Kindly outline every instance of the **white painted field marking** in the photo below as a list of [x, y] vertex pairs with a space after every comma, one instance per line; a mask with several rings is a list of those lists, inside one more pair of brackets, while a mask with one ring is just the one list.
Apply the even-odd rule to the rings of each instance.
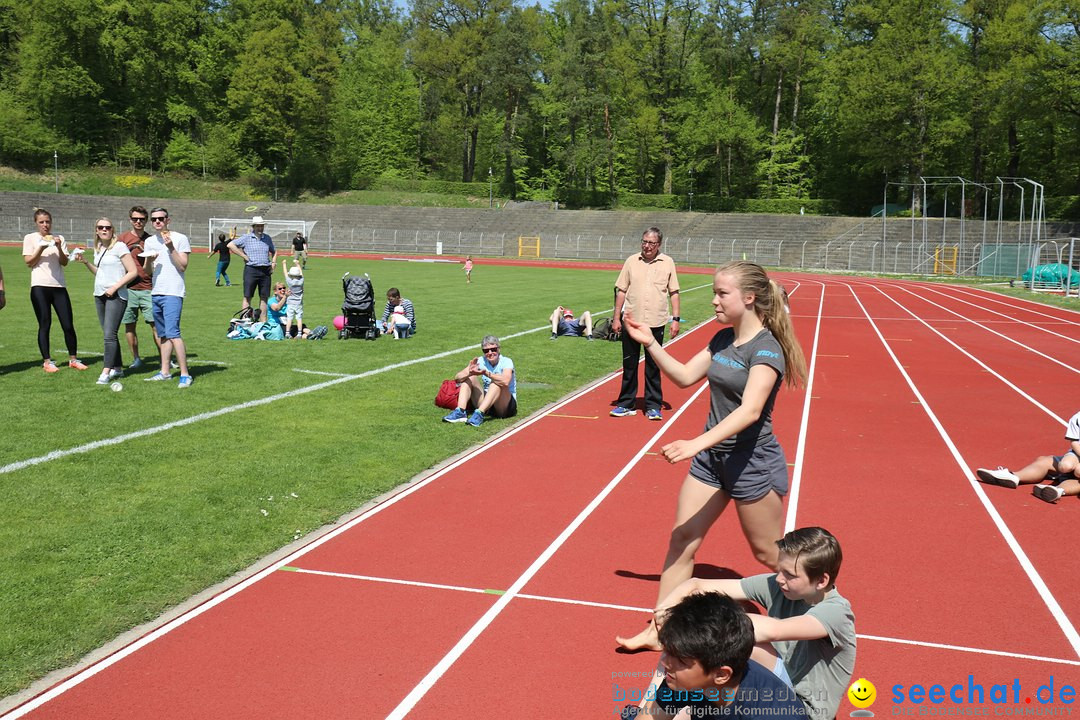
[[906, 370], [902, 367], [891, 346], [887, 343], [870, 314], [864, 306], [853, 288], [848, 284], [848, 289], [860, 307], [875, 333], [909, 387], [920, 403], [959, 467], [1005, 541], [1007, 547], [1011, 550], [1075, 652], [1080, 658], [1080, 637], [1061, 607], [1009, 528], [988, 498], [981, 486], [970, 469], [971, 465], [963, 457]]
[[[796, 450], [794, 467], [788, 497], [788, 504], [785, 522], [784, 534], [796, 528], [796, 520], [805, 455], [805, 449], [817, 356], [824, 306], [825, 284], [821, 282], [821, 294], [817, 314], [814, 337], [809, 364], [802, 416]], [[788, 295], [795, 294], [793, 289]]]
[[[857, 637], [862, 640], [866, 640], [923, 647], [953, 651], [1051, 663], [1080, 667], [1080, 660], [1075, 660], [989, 649], [864, 634], [859, 633]], [[288, 568], [291, 572], [370, 582], [411, 586], [475, 594], [502, 594], [501, 590], [474, 588], [392, 578], [294, 568]], [[651, 613], [653, 608], [639, 607], [549, 596], [527, 594], [521, 593], [517, 598], [537, 601], [631, 612], [641, 614]]]

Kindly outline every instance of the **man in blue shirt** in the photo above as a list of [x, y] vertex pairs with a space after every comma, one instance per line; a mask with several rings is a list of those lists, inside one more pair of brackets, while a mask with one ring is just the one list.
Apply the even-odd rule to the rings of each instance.
[[258, 288], [260, 300], [260, 311], [259, 318], [263, 319], [267, 318], [267, 306], [276, 258], [276, 249], [270, 236], [264, 232], [265, 222], [261, 216], [254, 216], [252, 220], [252, 231], [230, 242], [227, 249], [240, 256], [245, 262], [242, 309], [250, 307], [254, 291]]

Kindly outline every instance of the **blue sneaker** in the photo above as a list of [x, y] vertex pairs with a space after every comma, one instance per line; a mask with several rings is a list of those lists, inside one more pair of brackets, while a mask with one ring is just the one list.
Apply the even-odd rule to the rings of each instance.
[[472, 414], [467, 421], [467, 424], [474, 427], [479, 427], [484, 421], [484, 417], [481, 411], [475, 410]]
[[144, 367], [144, 363], [141, 357], [135, 359], [128, 367], [129, 370], [136, 370], [140, 369]]
[[153, 381], [157, 382], [162, 381], [167, 381], [171, 379], [171, 375], [164, 374], [159, 372], [148, 378], [145, 378], [145, 381]]
[[461, 423], [466, 422], [468, 416], [466, 412], [459, 408], [457, 408], [443, 418], [443, 422], [454, 423]]
[[660, 410], [655, 408], [653, 409], [646, 409], [645, 415], [646, 419], [653, 421], [662, 421], [662, 416]]
[[193, 377], [189, 375], [180, 375], [178, 387], [181, 389], [190, 387], [193, 383]]
[[625, 417], [629, 416], [636, 415], [636, 410], [619, 406], [612, 410], [609, 414], [613, 417]]

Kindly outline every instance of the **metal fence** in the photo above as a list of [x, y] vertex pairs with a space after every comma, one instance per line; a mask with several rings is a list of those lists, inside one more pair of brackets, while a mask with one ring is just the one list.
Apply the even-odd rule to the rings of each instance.
[[[680, 263], [715, 265], [742, 258], [768, 266], [807, 270], [936, 275], [1020, 277], [1029, 266], [1059, 262], [1075, 269], [1080, 261], [1080, 249], [1075, 238], [1057, 238], [1039, 241], [953, 243], [896, 237], [885, 238], [871, 225], [865, 222], [832, 239], [756, 237], [665, 237], [664, 251]], [[310, 222], [309, 246], [314, 253], [391, 255], [518, 256], [517, 234], [503, 232], [337, 227], [330, 220]], [[640, 248], [640, 236], [541, 233], [540, 254], [541, 258], [620, 261]], [[94, 217], [67, 217], [55, 223], [53, 231], [65, 235], [73, 244], [91, 243]], [[16, 241], [35, 228], [28, 217], [0, 214], [0, 240]], [[194, 247], [210, 247], [205, 221], [185, 222], [174, 220], [170, 228], [188, 235]]]

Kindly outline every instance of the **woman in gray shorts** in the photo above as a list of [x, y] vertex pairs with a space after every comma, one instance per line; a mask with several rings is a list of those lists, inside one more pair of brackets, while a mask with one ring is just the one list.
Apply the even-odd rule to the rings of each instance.
[[[714, 276], [712, 303], [718, 323], [729, 326], [716, 333], [707, 347], [684, 364], [672, 358], [653, 337], [649, 329], [628, 316], [623, 327], [650, 352], [664, 374], [682, 388], [708, 378], [712, 398], [704, 433], [690, 440], [676, 440], [662, 447], [662, 455], [671, 463], [692, 460], [678, 496], [676, 516], [659, 585], [659, 602], [693, 574], [694, 556], [709, 529], [733, 499], [745, 535], [757, 559], [772, 570], [777, 568], [777, 541], [782, 535], [782, 497], [788, 489], [787, 467], [783, 452], [772, 432], [771, 412], [783, 379], [793, 388], [806, 382], [806, 363], [785, 306], [783, 289], [755, 263], [736, 261], [719, 267]], [[616, 638], [625, 649], [660, 648], [652, 621], [647, 628], [631, 638]]]

